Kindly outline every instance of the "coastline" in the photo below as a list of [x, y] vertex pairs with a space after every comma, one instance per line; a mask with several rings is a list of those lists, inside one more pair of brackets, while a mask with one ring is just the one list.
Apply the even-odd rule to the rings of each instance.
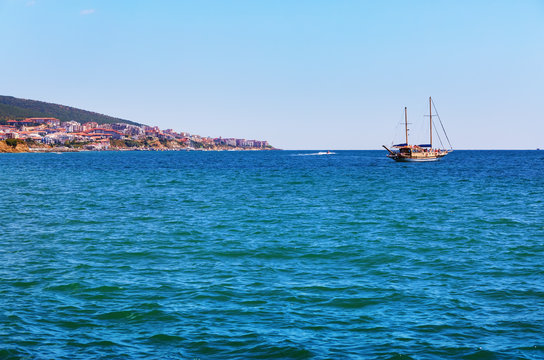
[[76, 121], [68, 121], [62, 122], [58, 118], [33, 118], [0, 120], [0, 153], [41, 152], [67, 152], [123, 150], [152, 151], [180, 150], [211, 151], [231, 150], [235, 151], [250, 150], [277, 150], [265, 140], [252, 140], [236, 138], [215, 138], [175, 131], [171, 129], [162, 130], [156, 126], [152, 127], [145, 125], [133, 125], [125, 123], [101, 124], [90, 121], [82, 124]]
[[76, 152], [115, 151], [259, 151], [282, 150], [272, 147], [266, 148], [244, 147], [222, 146], [205, 146], [199, 147], [181, 146], [177, 143], [164, 145], [160, 143], [149, 146], [135, 146], [131, 147], [125, 146], [111, 146], [101, 148], [85, 146], [86, 144], [82, 144], [78, 146], [43, 146], [42, 144], [30, 143], [23, 141], [18, 141], [15, 146], [7, 144], [6, 141], [0, 141], [0, 153], [53, 153]]

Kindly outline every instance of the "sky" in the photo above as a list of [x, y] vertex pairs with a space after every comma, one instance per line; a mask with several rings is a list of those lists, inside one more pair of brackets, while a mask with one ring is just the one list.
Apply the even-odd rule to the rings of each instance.
[[163, 0], [159, 1], [85, 0], [0, 0], [0, 94], [67, 105], [147, 124], [205, 136], [267, 140], [276, 147], [286, 149], [377, 149], [401, 140], [404, 106], [408, 108], [411, 140], [419, 137], [428, 116], [428, 98], [432, 97], [454, 149], [544, 149], [544, 0], [493, 1], [455, 0], [404, 1], [326, 0]]

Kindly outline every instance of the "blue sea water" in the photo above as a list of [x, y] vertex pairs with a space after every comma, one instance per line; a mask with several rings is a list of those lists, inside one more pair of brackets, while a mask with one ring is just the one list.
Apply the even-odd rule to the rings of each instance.
[[385, 151], [339, 151], [327, 156], [314, 152], [280, 151], [272, 152], [99, 152], [52, 154], [0, 154], [0, 359], [544, 359], [544, 151], [456, 151], [438, 163], [395, 163], [385, 157]]

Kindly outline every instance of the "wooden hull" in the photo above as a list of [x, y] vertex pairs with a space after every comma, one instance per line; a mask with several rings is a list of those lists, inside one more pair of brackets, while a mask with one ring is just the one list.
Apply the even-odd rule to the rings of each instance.
[[398, 162], [426, 162], [437, 161], [441, 159], [443, 157], [437, 157], [419, 158], [410, 158], [398, 157], [392, 159]]
[[443, 153], [434, 155], [415, 156], [405, 155], [404, 156], [400, 154], [397, 153], [386, 155], [390, 158], [398, 162], [426, 162], [437, 161], [441, 159], [443, 157], [447, 155], [447, 153]]

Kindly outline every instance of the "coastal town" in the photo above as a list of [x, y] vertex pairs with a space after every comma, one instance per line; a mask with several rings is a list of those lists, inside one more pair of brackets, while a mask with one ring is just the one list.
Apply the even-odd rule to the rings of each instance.
[[269, 150], [274, 149], [267, 141], [230, 138], [218, 138], [204, 137], [183, 132], [177, 132], [171, 129], [163, 130], [156, 126], [138, 125], [123, 123], [101, 124], [92, 121], [83, 123], [72, 121], [61, 122], [59, 119], [50, 117], [36, 117], [19, 120], [6, 120], [0, 121], [0, 146], [0, 152], [100, 151], [109, 150], [205, 150]]

